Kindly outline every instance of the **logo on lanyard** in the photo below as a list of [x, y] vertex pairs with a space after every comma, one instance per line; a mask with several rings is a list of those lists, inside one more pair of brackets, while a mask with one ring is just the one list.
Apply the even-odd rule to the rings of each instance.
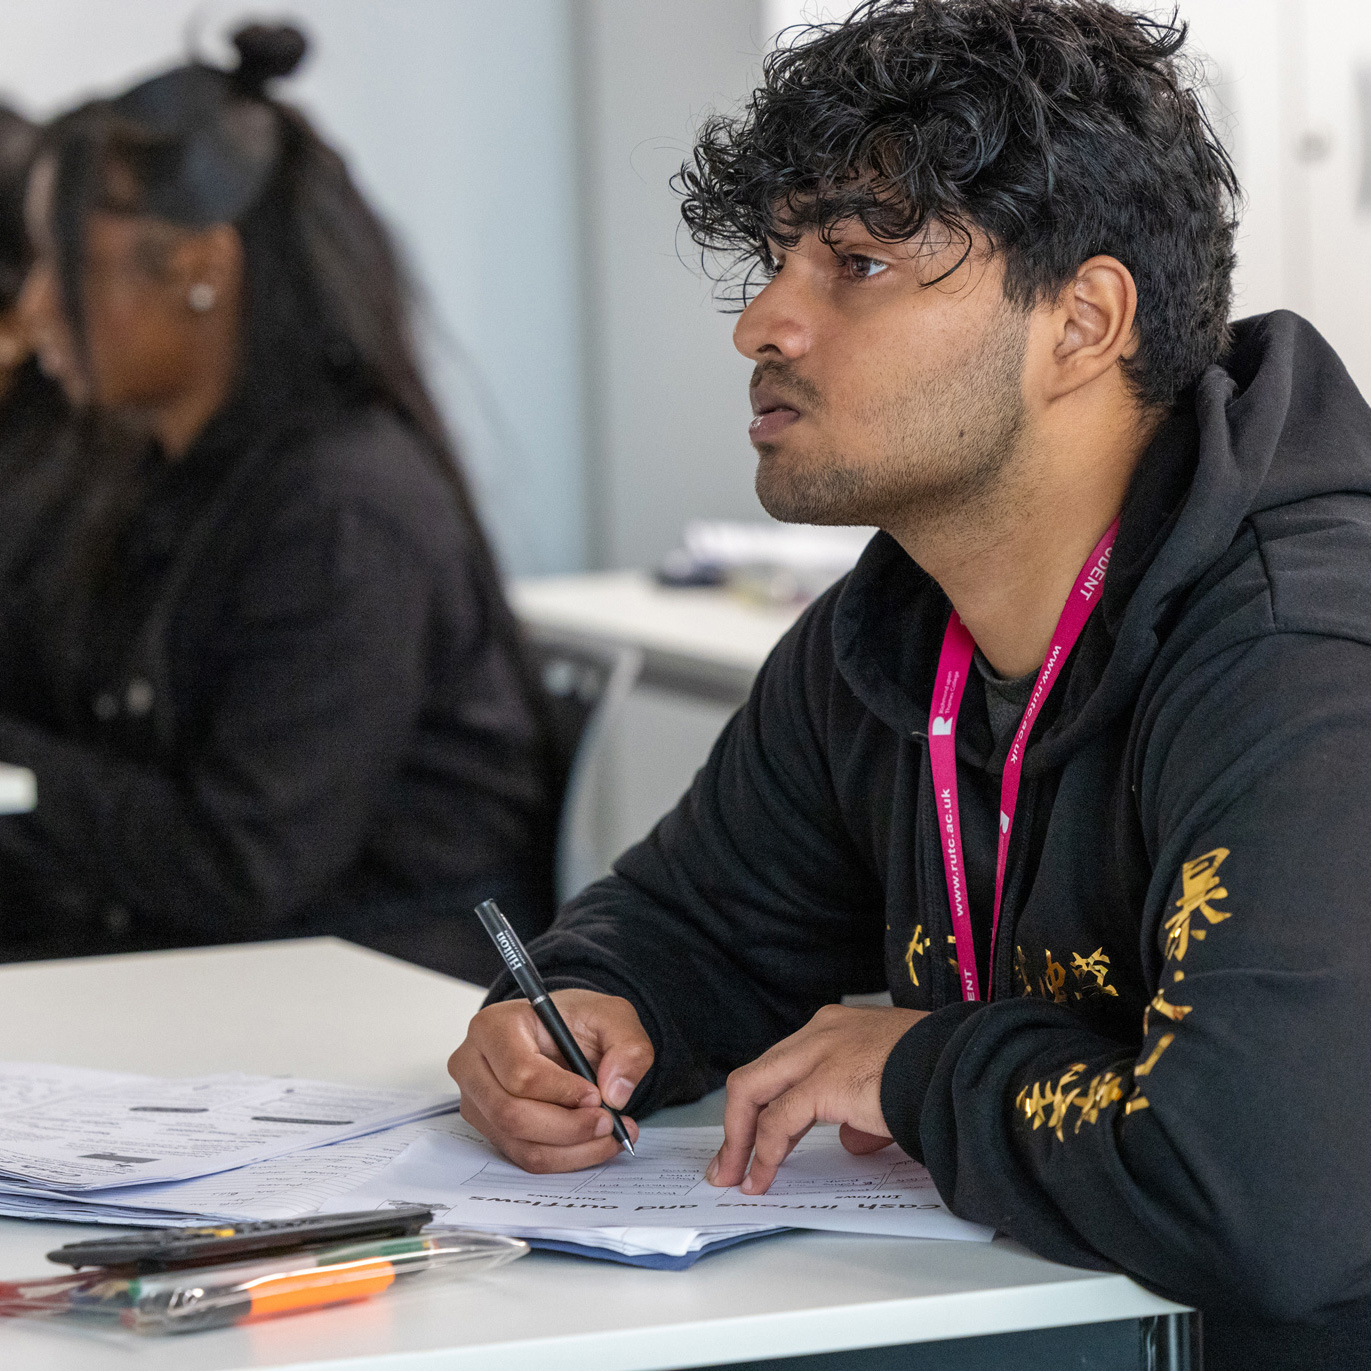
[[[949, 621], [942, 644], [929, 723], [929, 750], [939, 818], [940, 840], [963, 996], [966, 1001], [981, 1000], [967, 890], [957, 794], [955, 734], [956, 723], [976, 644], [955, 610]], [[992, 982], [995, 950], [1009, 848], [1027, 739], [1042, 707], [1096, 605], [1118, 531], [1116, 518], [1094, 549], [1077, 578], [1061, 614], [1031, 696], [1009, 750], [1003, 772], [989, 966]]]

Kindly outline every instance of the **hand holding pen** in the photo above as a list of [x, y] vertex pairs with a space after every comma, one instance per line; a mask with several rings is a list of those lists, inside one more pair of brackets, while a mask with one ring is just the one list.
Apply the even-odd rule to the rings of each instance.
[[[522, 992], [570, 1069], [598, 1089], [597, 1076], [551, 998], [520, 940], [493, 900], [487, 900], [477, 907], [476, 912]], [[634, 1151], [631, 1136], [619, 1112], [601, 1094], [600, 1103], [610, 1118], [612, 1134], [622, 1149], [633, 1155]], [[455, 1064], [463, 1049], [453, 1056]], [[537, 1169], [562, 1169], [544, 1166]], [[626, 1094], [620, 1105], [627, 1103]]]

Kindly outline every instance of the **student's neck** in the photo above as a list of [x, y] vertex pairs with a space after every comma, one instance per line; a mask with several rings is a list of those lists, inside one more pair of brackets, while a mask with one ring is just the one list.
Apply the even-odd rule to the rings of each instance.
[[890, 530], [914, 560], [940, 584], [991, 666], [1001, 677], [1016, 678], [1036, 671], [1044, 660], [1067, 597], [1088, 556], [1121, 509], [1128, 485], [1156, 424], [1139, 421], [1135, 413], [1131, 423], [1112, 435], [1098, 433], [1090, 451], [1072, 454], [1068, 446], [1042, 448], [1051, 455], [1040, 461], [1028, 453], [1001, 487], [979, 505], [943, 519]]

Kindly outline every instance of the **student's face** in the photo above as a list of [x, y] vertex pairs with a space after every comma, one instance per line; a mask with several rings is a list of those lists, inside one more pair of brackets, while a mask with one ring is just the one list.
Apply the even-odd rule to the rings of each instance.
[[85, 349], [78, 348], [64, 306], [50, 219], [53, 176], [51, 162], [39, 162], [31, 181], [26, 210], [36, 258], [19, 299], [42, 369], [57, 381], [74, 403], [90, 403], [104, 409], [155, 410], [172, 401], [191, 375], [197, 344], [194, 316], [187, 306], [186, 285], [179, 272], [169, 268], [179, 237], [177, 230], [148, 218], [96, 212], [88, 217], [82, 285], [82, 319]]
[[752, 440], [758, 455], [757, 494], [773, 517], [796, 522], [904, 527], [965, 510], [1003, 484], [1014, 463], [1024, 428], [1023, 370], [1029, 317], [1003, 300], [1001, 260], [978, 249], [942, 283], [927, 285], [959, 262], [965, 244], [946, 240], [881, 243], [856, 225], [842, 225], [830, 245], [808, 232], [793, 249], [774, 247], [777, 272], [740, 317], [733, 336], [739, 351], [754, 360]]

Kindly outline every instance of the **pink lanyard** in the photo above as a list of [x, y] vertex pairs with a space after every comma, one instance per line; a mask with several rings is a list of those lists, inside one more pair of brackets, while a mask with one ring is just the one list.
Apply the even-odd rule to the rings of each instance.
[[[964, 1001], [981, 999], [967, 890], [957, 794], [955, 728], [976, 642], [954, 610], [946, 630], [940, 656], [928, 734], [931, 766], [943, 839], [942, 852]], [[1117, 518], [1099, 541], [1078, 576], [1059, 619], [1032, 694], [1009, 751], [1003, 771], [990, 956], [991, 980], [1010, 840], [1019, 790], [1026, 742], [1042, 706], [1058, 678], [1059, 669], [1073, 649], [1097, 603], [1118, 529]]]

